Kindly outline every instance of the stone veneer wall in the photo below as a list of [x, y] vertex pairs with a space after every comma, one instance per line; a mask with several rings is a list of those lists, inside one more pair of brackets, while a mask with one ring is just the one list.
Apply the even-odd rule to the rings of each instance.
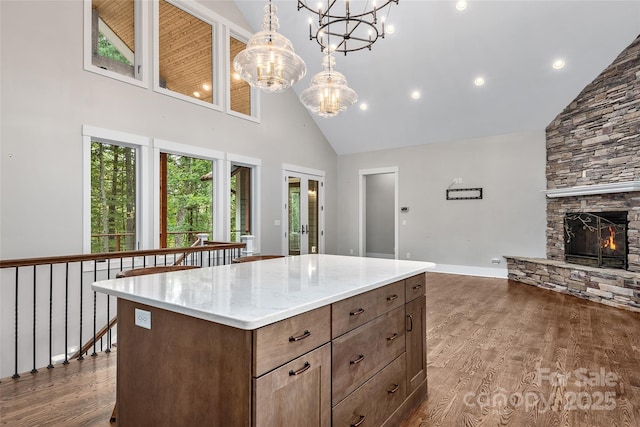
[[[516, 257], [507, 257], [509, 279], [518, 281], [618, 307], [640, 312], [640, 192], [550, 198], [547, 199], [547, 259], [535, 259]], [[546, 128], [547, 150], [546, 178], [548, 190], [633, 181], [640, 181], [640, 35], [591, 83]], [[603, 269], [564, 263], [564, 215], [569, 212], [604, 212], [609, 211], [628, 211], [628, 226], [629, 270]]]
[[589, 300], [624, 309], [640, 312], [640, 274], [622, 270], [606, 269], [563, 263], [565, 262], [519, 257], [505, 257], [508, 265], [509, 279]]
[[640, 192], [610, 194], [587, 196], [554, 198], [547, 200], [547, 258], [551, 260], [565, 260], [564, 235], [564, 219], [565, 213], [588, 212], [627, 211], [628, 227], [627, 234], [628, 256], [628, 270], [634, 272], [640, 272]]
[[550, 123], [546, 130], [547, 148], [547, 158], [546, 171], [548, 190], [585, 185], [602, 184], [640, 180], [640, 35], [627, 49], [620, 54], [612, 64], [581, 92], [575, 100]]
[[[547, 163], [546, 167], [547, 189], [559, 189], [579, 186], [640, 180], [640, 36], [617, 57], [615, 61], [581, 92], [578, 96], [547, 128]], [[586, 212], [629, 211], [629, 271], [640, 271], [640, 192], [629, 193], [547, 199], [547, 258], [557, 260], [564, 259], [564, 242], [563, 219], [566, 212]]]

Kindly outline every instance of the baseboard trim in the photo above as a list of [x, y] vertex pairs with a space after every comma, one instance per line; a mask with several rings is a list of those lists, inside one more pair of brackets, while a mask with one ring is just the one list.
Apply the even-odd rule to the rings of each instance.
[[435, 269], [430, 271], [442, 273], [457, 274], [471, 276], [501, 278], [508, 279], [508, 271], [505, 264], [505, 268], [494, 268], [471, 266], [455, 265], [441, 264], [437, 263]]

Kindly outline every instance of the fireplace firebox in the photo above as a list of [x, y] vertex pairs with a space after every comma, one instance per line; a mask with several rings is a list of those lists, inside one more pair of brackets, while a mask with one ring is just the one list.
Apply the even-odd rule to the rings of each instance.
[[566, 262], [596, 267], [626, 269], [628, 265], [627, 234], [627, 212], [598, 212], [596, 213], [567, 213], [564, 220], [565, 240], [565, 258]]

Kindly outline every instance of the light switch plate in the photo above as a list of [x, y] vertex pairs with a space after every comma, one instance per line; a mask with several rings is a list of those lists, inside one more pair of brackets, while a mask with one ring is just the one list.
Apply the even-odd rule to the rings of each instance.
[[137, 309], [136, 307], [135, 312], [135, 325], [142, 327], [142, 328], [151, 329], [151, 312], [145, 310]]

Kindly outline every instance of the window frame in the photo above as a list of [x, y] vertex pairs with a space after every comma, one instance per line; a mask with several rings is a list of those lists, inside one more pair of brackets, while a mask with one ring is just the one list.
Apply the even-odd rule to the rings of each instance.
[[261, 174], [262, 160], [246, 156], [227, 153], [223, 193], [225, 202], [224, 207], [224, 232], [223, 239], [230, 242], [231, 236], [231, 232], [230, 228], [231, 220], [231, 199], [230, 195], [231, 185], [231, 176], [232, 164], [251, 168], [251, 220], [250, 229], [254, 239], [253, 249], [255, 253], [260, 253], [261, 249], [261, 183]]
[[98, 142], [136, 149], [136, 249], [150, 249], [148, 234], [144, 227], [144, 220], [149, 199], [147, 188], [147, 183], [149, 156], [151, 141], [148, 137], [100, 128], [87, 125], [82, 125], [83, 169], [83, 235], [82, 239], [83, 253], [91, 254], [91, 248], [91, 142]]
[[212, 90], [214, 95], [211, 103], [206, 102], [193, 97], [169, 90], [160, 86], [160, 73], [159, 36], [160, 32], [159, 17], [159, 0], [153, 0], [153, 61], [154, 65], [153, 86], [153, 91], [165, 95], [201, 106], [221, 112], [223, 111], [221, 91], [222, 91], [222, 85], [223, 67], [221, 59], [222, 55], [222, 28], [225, 24], [221, 18], [208, 9], [193, 2], [189, 2], [182, 0], [164, 0], [168, 3], [176, 7], [202, 21], [212, 26], [212, 46], [214, 50], [212, 54]]
[[148, 14], [149, 2], [142, 0], [134, 0], [134, 36], [135, 40], [134, 65], [134, 78], [129, 76], [101, 68], [93, 64], [92, 49], [92, 0], [84, 0], [84, 8], [83, 12], [84, 16], [84, 43], [83, 47], [84, 53], [84, 70], [137, 86], [147, 88], [149, 87], [149, 66], [148, 55], [146, 49], [149, 44], [148, 39]]
[[212, 187], [213, 195], [212, 199], [213, 231], [214, 235], [210, 236], [210, 240], [222, 240], [223, 235], [223, 210], [220, 209], [224, 204], [224, 199], [222, 189], [224, 185], [224, 153], [219, 151], [161, 139], [154, 139], [153, 142], [153, 210], [153, 239], [152, 237], [153, 247], [160, 248], [160, 152], [212, 161], [213, 165], [214, 181]]
[[232, 37], [245, 43], [249, 41], [251, 34], [245, 30], [233, 24], [227, 24], [225, 27], [225, 88], [226, 95], [225, 100], [225, 112], [229, 115], [251, 121], [257, 123], [261, 123], [260, 105], [261, 105], [260, 99], [261, 91], [250, 85], [251, 107], [251, 115], [242, 114], [231, 109], [231, 83], [230, 83], [233, 64], [230, 55], [230, 38]]

